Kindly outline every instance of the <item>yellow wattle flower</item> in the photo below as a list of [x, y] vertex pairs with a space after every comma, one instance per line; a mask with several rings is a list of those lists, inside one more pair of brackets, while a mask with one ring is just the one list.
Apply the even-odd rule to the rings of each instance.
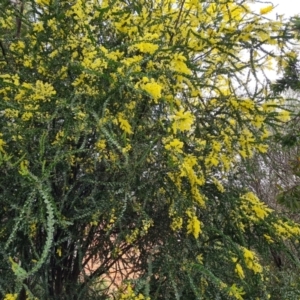
[[274, 7], [271, 5], [268, 6], [260, 9], [260, 14], [263, 15], [268, 13], [273, 10]]

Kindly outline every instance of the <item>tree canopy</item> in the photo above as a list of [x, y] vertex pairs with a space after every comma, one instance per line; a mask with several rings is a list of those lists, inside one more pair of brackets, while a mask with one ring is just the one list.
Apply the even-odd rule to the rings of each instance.
[[[268, 126], [289, 120], [289, 112], [281, 108], [282, 99], [269, 90], [264, 72], [275, 64], [280, 70], [292, 55], [287, 48], [289, 33], [284, 23], [267, 17], [273, 6], [263, 4], [259, 12], [252, 12], [251, 1], [241, 0], [188, 1], [168, 0], [107, 0], [22, 0], [1, 2], [0, 18], [0, 94], [1, 98], [0, 179], [1, 226], [0, 243], [0, 292], [5, 299], [110, 299], [252, 299], [276, 299], [271, 272], [275, 265], [271, 254], [278, 248], [288, 252], [290, 263], [298, 267], [296, 241], [300, 234], [300, 226], [288, 219], [279, 217], [250, 190], [232, 185], [237, 164], [251, 157], [254, 153], [267, 151]], [[118, 282], [112, 275], [112, 268], [117, 268]]]

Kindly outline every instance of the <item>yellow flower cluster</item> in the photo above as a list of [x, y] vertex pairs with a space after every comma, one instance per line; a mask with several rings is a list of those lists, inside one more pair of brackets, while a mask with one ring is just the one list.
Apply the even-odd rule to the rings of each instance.
[[274, 7], [271, 5], [268, 6], [260, 9], [260, 14], [262, 14], [263, 15], [268, 13], [272, 11]]
[[26, 112], [22, 114], [21, 119], [24, 121], [28, 121], [32, 119], [33, 115], [33, 113], [31, 112]]
[[192, 73], [190, 69], [187, 66], [185, 62], [187, 59], [180, 53], [176, 53], [175, 55], [174, 53], [173, 59], [171, 62], [171, 66], [174, 71], [179, 73], [183, 73], [184, 74], [189, 75]]
[[46, 5], [46, 6], [49, 5], [51, 0], [36, 0], [36, 3], [41, 6]]
[[178, 139], [173, 139], [173, 140], [169, 142], [169, 143], [165, 145], [165, 149], [171, 151], [175, 153], [180, 153], [184, 152], [182, 150], [183, 146], [183, 142], [182, 142]]
[[146, 297], [140, 293], [137, 295], [133, 290], [131, 285], [129, 284], [125, 289], [120, 295], [118, 298], [118, 300], [150, 300], [150, 298], [148, 297]]
[[22, 41], [18, 41], [16, 42], [11, 44], [10, 46], [10, 50], [12, 51], [16, 51], [20, 53], [23, 53], [23, 51], [25, 48], [25, 43]]
[[[252, 270], [255, 274], [264, 272], [263, 271], [263, 267], [259, 264], [258, 259], [255, 253], [252, 251], [244, 247], [241, 247], [243, 255], [243, 260], [246, 266], [249, 270]], [[238, 261], [237, 257], [233, 257], [232, 260], [235, 264], [235, 273], [240, 277], [238, 278], [244, 279], [245, 277], [244, 271], [241, 264]]]
[[49, 101], [53, 95], [54, 96], [56, 93], [56, 92], [51, 84], [42, 82], [43, 81], [37, 80], [35, 86], [34, 91], [35, 93], [32, 98], [36, 101], [36, 100], [41, 101]]
[[143, 53], [147, 53], [152, 54], [160, 47], [158, 45], [153, 43], [147, 42], [141, 42], [134, 45], [134, 46], [129, 49], [137, 49]]
[[238, 300], [243, 300], [243, 295], [246, 293], [244, 292], [242, 287], [239, 287], [235, 284], [234, 284], [229, 288], [228, 295], [233, 297]]
[[264, 219], [272, 212], [272, 209], [268, 208], [267, 205], [260, 201], [252, 192], [248, 192], [241, 197], [242, 203], [240, 209], [247, 215], [248, 219], [254, 222], [257, 222]]
[[291, 221], [288, 222], [288, 221], [279, 220], [275, 222], [274, 221], [273, 226], [275, 231], [278, 236], [284, 239], [295, 237], [299, 238], [300, 236], [300, 225], [295, 223]]
[[142, 82], [136, 86], [138, 87], [150, 94], [152, 98], [153, 98], [155, 103], [158, 103], [159, 98], [161, 98], [162, 94], [161, 94], [163, 87], [152, 78], [150, 80], [146, 77], [143, 77]]
[[180, 217], [174, 217], [173, 216], [172, 221], [170, 226], [173, 231], [176, 231], [181, 229], [183, 224], [183, 219]]
[[0, 152], [5, 153], [5, 151], [3, 147], [7, 144], [5, 142], [2, 138], [3, 134], [1, 132], [0, 134]]
[[257, 273], [261, 273], [263, 270], [262, 266], [259, 264], [258, 259], [255, 253], [252, 251], [246, 248], [242, 247], [243, 254], [244, 260], [245, 263], [248, 269], [252, 270], [255, 274]]
[[133, 133], [131, 127], [131, 126], [127, 120], [124, 116], [124, 114], [120, 113], [118, 115], [118, 120], [120, 128], [126, 133], [131, 134]]
[[194, 120], [194, 117], [191, 112], [187, 111], [186, 113], [182, 108], [180, 111], [176, 112], [176, 114], [170, 118], [173, 119], [173, 120], [172, 128], [174, 132], [175, 134], [178, 130], [182, 132], [190, 130]]
[[235, 271], [239, 277], [239, 278], [244, 279], [245, 277], [244, 272], [242, 266], [238, 263], [236, 263], [235, 270]]
[[128, 244], [131, 244], [135, 242], [139, 235], [139, 230], [140, 229], [136, 228], [135, 229], [131, 231], [131, 233], [126, 235], [125, 239]]
[[18, 298], [18, 294], [6, 294], [4, 300], [17, 300]]
[[153, 220], [151, 219], [145, 219], [147, 220], [142, 220], [142, 227], [141, 234], [142, 236], [146, 234], [147, 234], [148, 231], [151, 226], [153, 226]]
[[194, 212], [191, 210], [187, 210], [186, 214], [188, 215], [187, 233], [190, 234], [192, 234], [196, 240], [198, 238], [200, 233], [201, 233], [201, 224]]
[[19, 172], [22, 176], [26, 176], [27, 175], [29, 171], [28, 169], [29, 165], [29, 161], [24, 159], [20, 162]]

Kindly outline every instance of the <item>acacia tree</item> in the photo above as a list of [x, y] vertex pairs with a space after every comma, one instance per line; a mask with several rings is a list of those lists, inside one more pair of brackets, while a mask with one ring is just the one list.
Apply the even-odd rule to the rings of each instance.
[[[0, 237], [1, 263], [0, 292], [8, 299], [37, 297], [41, 299], [72, 299], [117, 297], [121, 299], [268, 299], [273, 291], [267, 280], [270, 264], [266, 258], [268, 243], [282, 245], [287, 238], [292, 241], [300, 235], [300, 227], [289, 220], [280, 219], [251, 192], [229, 188], [228, 178], [237, 162], [249, 158], [255, 151], [265, 152], [268, 132], [265, 124], [286, 119], [289, 113], [280, 109], [281, 100], [271, 94], [258, 74], [268, 67], [272, 60], [282, 63], [285, 57], [273, 53], [284, 53], [287, 33], [282, 23], [265, 18], [273, 6], [263, 6], [259, 13], [252, 12], [246, 1], [161, 1], [33, 0], [1, 3], [1, 60], [0, 64], [1, 126], [0, 152], [1, 156], [1, 233]], [[116, 283], [110, 271], [118, 264], [129, 269], [124, 275], [117, 291], [112, 291], [111, 284]], [[272, 45], [278, 52], [268, 52], [264, 45]], [[290, 255], [291, 262], [298, 265], [297, 255]]]
[[[299, 186], [300, 182], [299, 173], [299, 68], [299, 62], [296, 51], [292, 50], [289, 54], [287, 59], [284, 63], [283, 71], [281, 75], [275, 82], [271, 83], [271, 90], [276, 95], [280, 94], [284, 95], [285, 99], [284, 108], [290, 112], [291, 116], [290, 120], [278, 126], [269, 126], [270, 136], [267, 142], [268, 146], [268, 153], [256, 153], [252, 158], [247, 161], [242, 162], [235, 175], [237, 179], [231, 183], [239, 187], [243, 186], [252, 191], [264, 202], [282, 216], [288, 217], [299, 223]], [[295, 298], [299, 297], [293, 286], [299, 286], [298, 275], [298, 269], [286, 259], [288, 252], [298, 253], [299, 249], [298, 244], [286, 242], [283, 246], [276, 249], [271, 245], [270, 249], [277, 269], [273, 269], [271, 276], [271, 281], [281, 283], [274, 291], [277, 295], [278, 299]], [[297, 18], [291, 18], [289, 21], [292, 29], [291, 33], [297, 42], [298, 37], [299, 27]]]
[[[261, 198], [273, 205], [276, 198], [280, 204], [284, 204], [291, 212], [299, 210], [298, 196], [299, 182], [299, 92], [299, 59], [296, 51], [292, 50], [289, 54], [287, 59], [284, 64], [283, 73], [281, 77], [271, 84], [271, 90], [275, 95], [284, 94], [286, 99], [285, 107], [291, 114], [291, 120], [279, 128], [273, 129], [273, 137], [269, 143], [272, 149], [267, 155], [263, 163], [261, 154], [257, 156], [257, 168], [261, 174], [253, 174], [258, 180], [263, 176], [267, 176], [269, 180], [265, 180], [261, 188]], [[293, 37], [295, 41], [299, 40], [299, 17], [294, 17], [289, 20], [292, 31]], [[261, 185], [258, 183], [257, 188]], [[253, 186], [256, 191], [257, 189]]]

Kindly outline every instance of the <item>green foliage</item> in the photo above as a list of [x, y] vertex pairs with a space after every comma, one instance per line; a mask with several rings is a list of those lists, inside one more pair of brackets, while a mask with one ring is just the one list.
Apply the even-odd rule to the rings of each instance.
[[[70, 299], [216, 299], [269, 299], [273, 289], [267, 276], [272, 265], [270, 249], [288, 252], [287, 242], [294, 243], [299, 238], [300, 228], [298, 224], [278, 216], [252, 193], [242, 187], [234, 188], [229, 179], [237, 165], [257, 153], [267, 151], [268, 124], [280, 125], [289, 118], [289, 112], [281, 106], [282, 99], [275, 97], [257, 77], [271, 62], [288, 63], [284, 55], [289, 36], [283, 23], [268, 20], [265, 16], [273, 6], [262, 7], [259, 15], [252, 12], [246, 1], [159, 1], [26, 0], [0, 3], [1, 58], [0, 63], [1, 130], [0, 135], [0, 204], [0, 264], [1, 270], [0, 295], [7, 298]], [[298, 266], [298, 249], [285, 258], [289, 263]], [[264, 45], [271, 45], [279, 56], [265, 50]]]
[[[275, 94], [278, 94], [288, 90], [289, 88], [295, 91], [300, 90], [299, 71], [299, 60], [296, 51], [292, 51], [289, 53], [287, 53], [287, 61], [283, 64], [284, 70], [282, 78], [277, 79], [275, 83], [271, 85], [271, 88]], [[299, 39], [300, 26], [299, 28], [300, 20], [297, 16], [290, 19], [289, 25], [292, 29], [294, 39]]]
[[285, 66], [282, 78], [276, 80], [276, 81], [271, 87], [275, 94], [278, 94], [283, 92], [290, 88], [293, 90], [299, 90], [300, 88], [299, 75], [299, 63], [298, 58], [294, 56], [290, 56], [287, 62], [287, 65]]

